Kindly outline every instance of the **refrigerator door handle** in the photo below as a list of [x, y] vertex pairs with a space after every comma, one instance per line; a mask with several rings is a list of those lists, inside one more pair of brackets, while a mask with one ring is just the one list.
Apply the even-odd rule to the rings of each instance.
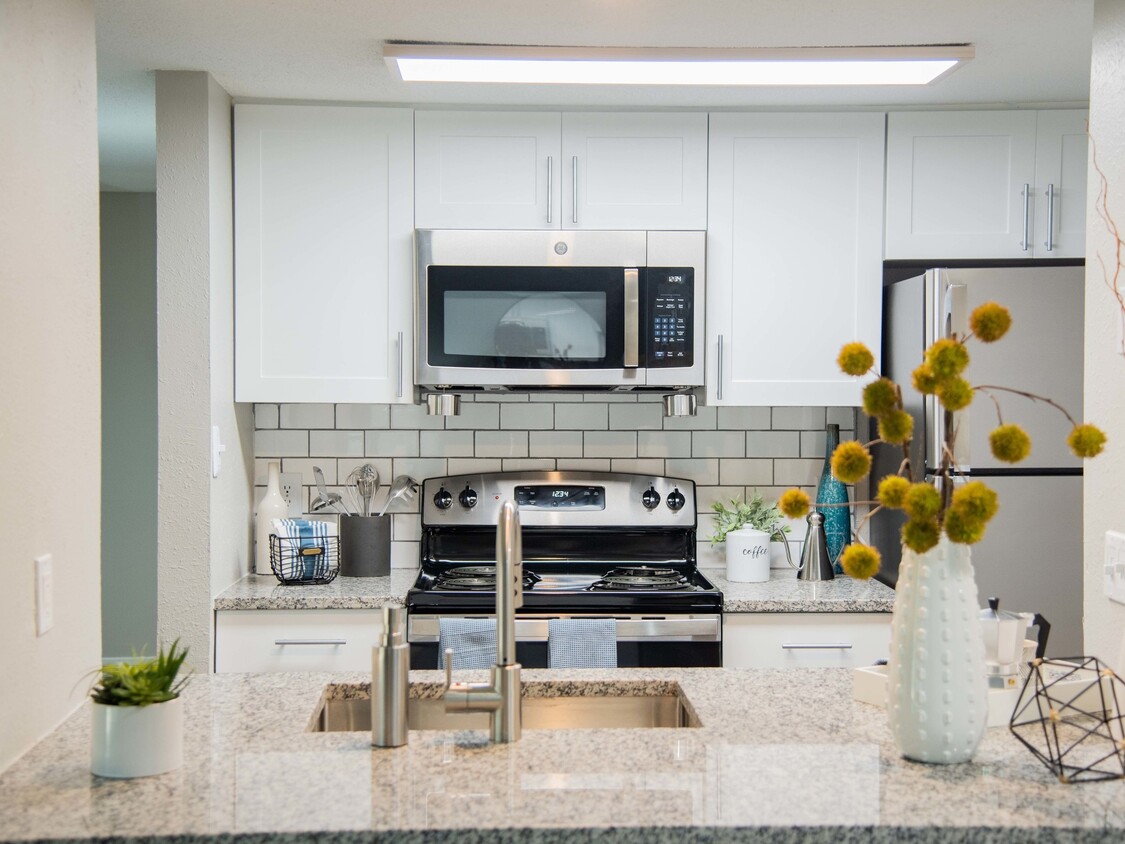
[[[936, 396], [932, 395], [925, 398], [927, 404], [929, 417], [932, 422], [932, 435], [928, 436], [928, 453], [926, 459], [928, 465], [936, 470], [942, 464], [943, 447], [946, 437], [945, 412]], [[938, 339], [951, 338], [955, 332], [954, 317], [954, 299], [964, 293], [967, 287], [964, 283], [943, 283], [941, 270], [935, 270], [941, 297], [940, 323], [937, 329]], [[964, 459], [957, 466], [967, 465], [969, 456], [965, 447], [957, 450]], [[959, 317], [956, 327], [960, 327], [961, 320]], [[962, 432], [967, 437], [967, 430]]]

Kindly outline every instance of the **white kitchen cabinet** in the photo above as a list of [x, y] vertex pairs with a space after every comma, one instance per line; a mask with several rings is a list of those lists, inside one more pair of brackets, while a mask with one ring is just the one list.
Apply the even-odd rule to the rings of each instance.
[[1084, 249], [1087, 143], [1084, 110], [1052, 111], [908, 112], [889, 115], [887, 148], [886, 255], [887, 259], [998, 259], [1083, 257]]
[[723, 619], [723, 666], [727, 668], [797, 668], [854, 667], [874, 664], [876, 660], [887, 659], [890, 647], [891, 613], [725, 613]]
[[707, 115], [702, 113], [589, 113], [417, 111], [415, 117], [415, 221], [418, 228], [508, 229], [697, 230], [706, 227]]
[[215, 669], [217, 673], [236, 672], [336, 671], [372, 671], [372, 647], [378, 643], [382, 633], [382, 610], [301, 609], [297, 610], [221, 610], [215, 612]]
[[246, 402], [315, 402], [386, 403], [412, 401], [413, 173], [412, 113], [409, 109], [238, 104], [234, 116], [235, 274], [235, 399]]
[[880, 348], [884, 115], [880, 113], [791, 114], [720, 114], [711, 114], [710, 131], [707, 267], [708, 405], [860, 405], [863, 380], [843, 375], [835, 362], [842, 344], [861, 340], [877, 353]]

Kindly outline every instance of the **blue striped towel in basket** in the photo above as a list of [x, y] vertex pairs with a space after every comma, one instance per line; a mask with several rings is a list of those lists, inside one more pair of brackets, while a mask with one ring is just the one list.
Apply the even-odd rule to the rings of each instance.
[[[272, 531], [282, 542], [283, 549], [280, 573], [275, 567], [275, 575], [284, 580], [316, 580], [328, 576], [331, 561], [327, 538], [337, 536], [338, 531], [335, 523], [317, 520], [299, 519], [274, 519], [271, 523]], [[298, 553], [309, 549], [319, 549], [320, 553], [312, 554]], [[274, 562], [271, 554], [271, 568]]]

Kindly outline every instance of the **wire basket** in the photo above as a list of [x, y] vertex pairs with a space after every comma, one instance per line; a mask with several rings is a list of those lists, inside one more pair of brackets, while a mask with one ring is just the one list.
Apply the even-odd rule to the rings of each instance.
[[271, 570], [282, 584], [324, 584], [333, 581], [339, 572], [339, 538], [335, 536], [308, 538], [289, 538], [271, 534], [269, 538]]

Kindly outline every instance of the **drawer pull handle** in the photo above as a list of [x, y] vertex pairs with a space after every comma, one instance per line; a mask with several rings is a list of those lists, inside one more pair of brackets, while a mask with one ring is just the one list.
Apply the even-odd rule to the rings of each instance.
[[274, 644], [278, 646], [293, 645], [325, 645], [342, 646], [347, 644], [346, 639], [276, 639]]
[[817, 649], [850, 649], [854, 646], [850, 643], [783, 643], [781, 648], [786, 649], [812, 650]]

